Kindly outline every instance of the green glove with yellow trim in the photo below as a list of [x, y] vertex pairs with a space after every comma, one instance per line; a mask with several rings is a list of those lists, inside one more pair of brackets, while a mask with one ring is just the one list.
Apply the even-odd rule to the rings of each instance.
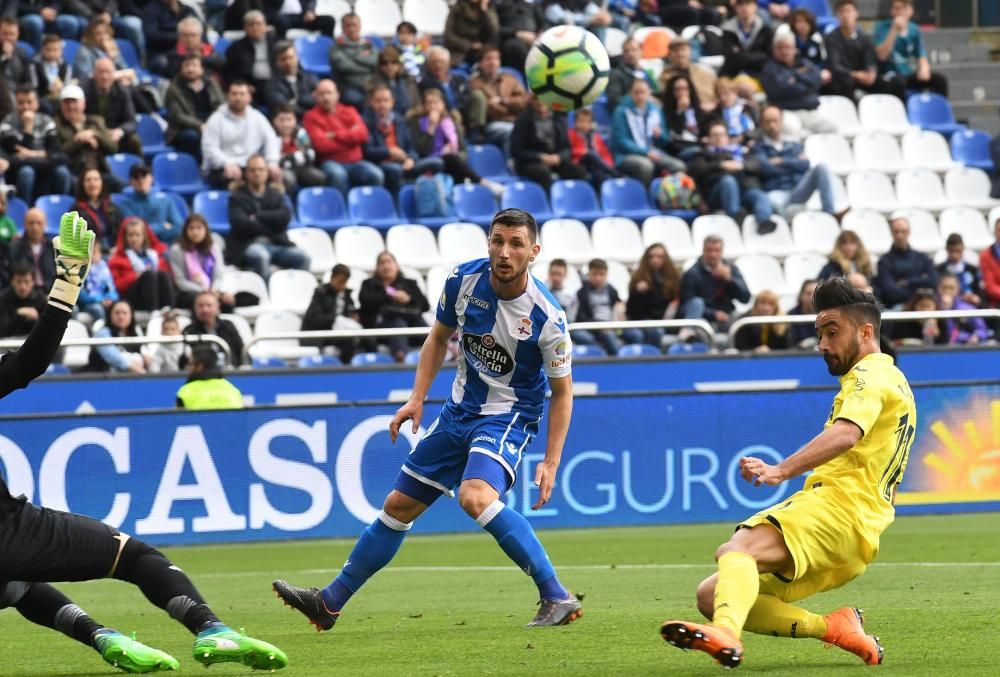
[[95, 233], [89, 229], [85, 220], [74, 210], [63, 214], [60, 221], [59, 235], [53, 239], [56, 262], [56, 278], [49, 295], [50, 304], [71, 313], [76, 304], [83, 284], [89, 271], [95, 238]]

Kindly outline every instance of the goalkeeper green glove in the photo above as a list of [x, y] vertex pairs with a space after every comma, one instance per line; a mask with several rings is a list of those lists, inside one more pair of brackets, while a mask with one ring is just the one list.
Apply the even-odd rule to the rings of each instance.
[[89, 270], [96, 233], [88, 229], [86, 221], [74, 211], [65, 213], [61, 218], [59, 233], [53, 240], [56, 262], [56, 278], [49, 295], [49, 303], [70, 313], [75, 306], [82, 286]]

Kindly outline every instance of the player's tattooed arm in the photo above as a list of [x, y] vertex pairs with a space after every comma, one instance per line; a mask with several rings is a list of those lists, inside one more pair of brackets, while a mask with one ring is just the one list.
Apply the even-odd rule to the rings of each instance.
[[796, 452], [777, 465], [772, 465], [754, 457], [743, 457], [740, 463], [740, 473], [745, 480], [759, 486], [763, 484], [776, 485], [788, 479], [796, 477], [825, 463], [853, 447], [863, 436], [862, 430], [854, 423], [845, 419], [837, 419], [834, 423]]
[[549, 409], [548, 432], [545, 456], [542, 462], [536, 466], [535, 484], [539, 489], [539, 498], [531, 509], [538, 510], [549, 500], [554, 484], [571, 418], [573, 402], [572, 377], [568, 375], [563, 377], [549, 379], [552, 394]]

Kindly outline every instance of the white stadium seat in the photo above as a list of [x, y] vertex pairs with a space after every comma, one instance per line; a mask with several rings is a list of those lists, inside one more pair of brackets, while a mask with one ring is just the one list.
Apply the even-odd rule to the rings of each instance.
[[828, 261], [827, 257], [817, 253], [806, 252], [793, 254], [784, 260], [784, 270], [787, 292], [797, 294], [803, 282], [810, 279], [815, 280], [823, 267]]
[[896, 176], [896, 191], [901, 207], [914, 207], [939, 212], [950, 206], [954, 206], [953, 202], [946, 197], [945, 192], [938, 174], [932, 170], [915, 168], [902, 171]]
[[890, 213], [900, 207], [891, 181], [886, 174], [872, 170], [858, 170], [850, 174], [847, 178], [847, 191], [852, 208], [872, 209], [885, 213]]
[[395, 255], [399, 264], [410, 266], [419, 270], [424, 271], [442, 263], [434, 233], [427, 226], [415, 224], [403, 224], [389, 227], [386, 236], [386, 249]]
[[993, 224], [1000, 216], [1000, 206], [991, 211], [988, 221], [980, 210], [970, 207], [954, 207], [944, 210], [940, 215], [940, 232], [945, 239], [954, 232], [962, 236], [966, 251], [978, 251], [991, 246], [996, 241], [992, 234], [993, 228], [988, 224]]
[[785, 219], [775, 214], [771, 220], [777, 225], [774, 231], [766, 235], [757, 234], [757, 222], [754, 216], [750, 215], [745, 218], [742, 225], [742, 231], [745, 249], [745, 253], [756, 253], [769, 254], [776, 257], [782, 258], [794, 253], [797, 249], [791, 235], [790, 227]]
[[438, 240], [441, 262], [445, 264], [458, 263], [487, 255], [488, 243], [485, 232], [481, 226], [471, 223], [456, 222], [443, 225], [438, 232]]
[[425, 33], [435, 36], [443, 35], [449, 9], [448, 3], [443, 0], [404, 0], [402, 4], [402, 14], [404, 19], [414, 24], [419, 33]]
[[854, 157], [858, 169], [872, 169], [894, 175], [906, 167], [899, 144], [894, 136], [882, 131], [865, 131], [856, 136], [853, 143]]
[[243, 316], [233, 313], [232, 314], [222, 313], [219, 317], [228, 321], [233, 324], [239, 334], [244, 346], [248, 344], [253, 339], [253, 330], [248, 320]]
[[840, 226], [832, 215], [824, 212], [811, 210], [798, 213], [792, 220], [792, 237], [799, 252], [813, 252], [823, 254], [829, 254], [833, 249], [835, 242], [841, 231]]
[[340, 228], [334, 233], [334, 244], [338, 260], [346, 265], [369, 272], [374, 270], [378, 255], [385, 250], [385, 244], [381, 234], [375, 229], [369, 226], [349, 226]]
[[273, 272], [269, 280], [269, 292], [272, 304], [275, 309], [289, 310], [303, 316], [310, 303], [317, 284], [316, 278], [312, 273], [302, 270], [286, 269]]
[[947, 140], [938, 132], [917, 129], [907, 133], [903, 136], [901, 142], [903, 160], [908, 167], [919, 167], [942, 173], [961, 165], [952, 159]]
[[624, 41], [629, 37], [623, 30], [610, 26], [605, 29], [605, 38], [604, 43], [609, 56], [613, 58], [622, 54]]
[[621, 217], [603, 217], [596, 220], [591, 227], [591, 234], [594, 251], [603, 258], [628, 264], [635, 264], [641, 259], [644, 249], [642, 238], [639, 228], [633, 220]]
[[589, 231], [583, 223], [574, 219], [553, 219], [546, 222], [541, 229], [541, 241], [543, 255], [547, 261], [556, 258], [563, 258], [571, 265], [583, 265], [596, 256], [593, 248]]
[[840, 175], [846, 175], [857, 168], [853, 151], [845, 136], [839, 134], [821, 133], [809, 135], [805, 140], [804, 147], [805, 154], [812, 164], [826, 164], [831, 171]]
[[396, 28], [403, 19], [399, 4], [394, 0], [357, 0], [353, 10], [360, 18], [363, 33], [367, 35], [374, 35], [385, 38], [395, 37]]
[[[84, 367], [89, 363], [89, 359], [91, 348], [88, 346], [72, 346], [65, 348], [62, 363], [67, 367], [71, 369]], [[91, 337], [85, 324], [77, 320], [69, 319], [64, 335], [64, 339], [86, 339]]]
[[970, 167], [961, 167], [947, 171], [945, 178], [945, 192], [949, 201], [956, 206], [966, 206], [981, 210], [988, 211], [1000, 205], [1000, 201], [990, 197], [991, 184], [989, 176], [981, 169]]
[[649, 216], [642, 224], [642, 237], [644, 246], [648, 247], [653, 244], [661, 244], [665, 246], [670, 257], [674, 261], [682, 261], [700, 254], [700, 247], [695, 246], [692, 239], [691, 228], [684, 220], [677, 216]]
[[446, 281], [448, 277], [454, 269], [455, 265], [439, 265], [432, 268], [428, 271], [426, 284], [428, 301], [433, 309], [440, 298], [442, 292]]
[[[832, 190], [834, 203], [834, 211], [838, 213], [847, 211], [851, 206], [843, 179], [834, 173], [831, 177]], [[812, 195], [806, 203], [806, 208], [810, 210], [821, 211], [823, 207], [819, 191], [817, 190]]]
[[220, 285], [221, 291], [235, 294], [241, 292], [246, 292], [258, 297], [258, 304], [251, 306], [241, 306], [236, 309], [236, 313], [244, 317], [251, 319], [258, 317], [261, 313], [269, 309], [271, 305], [267, 284], [257, 273], [251, 271], [227, 270]]
[[885, 254], [891, 247], [892, 243], [891, 232], [886, 217], [877, 211], [866, 209], [853, 209], [844, 216], [841, 225], [844, 230], [850, 230], [856, 233], [869, 253], [879, 255]]
[[910, 209], [902, 209], [892, 214], [890, 219], [901, 217], [906, 218], [910, 225], [909, 246], [915, 250], [929, 254], [933, 253], [944, 247], [944, 240], [938, 227], [938, 223], [933, 214], [924, 209], [912, 208]]
[[310, 258], [310, 271], [315, 275], [321, 275], [329, 271], [337, 262], [332, 241], [330, 234], [321, 229], [313, 227], [300, 227], [287, 230], [288, 237], [295, 245], [309, 254]]
[[851, 99], [841, 96], [821, 96], [819, 110], [825, 117], [834, 121], [839, 133], [847, 137], [852, 137], [862, 131], [858, 116], [858, 111], [856, 105]]
[[862, 98], [858, 107], [859, 119], [862, 128], [869, 131], [877, 130], [900, 136], [912, 130], [915, 126], [909, 122], [905, 107], [900, 99], [892, 95], [882, 94], [869, 94]]
[[747, 254], [736, 259], [735, 264], [741, 273], [753, 298], [762, 291], [769, 290], [779, 294], [784, 292], [787, 286], [783, 270], [778, 260], [771, 256], [764, 254]]
[[[249, 352], [252, 357], [276, 356], [285, 359], [295, 359], [305, 356], [319, 354], [319, 348], [315, 347], [300, 346], [298, 339], [271, 339], [273, 340], [260, 341], [250, 348]], [[280, 333], [300, 331], [302, 321], [300, 315], [288, 310], [272, 310], [261, 314], [257, 319], [255, 326], [255, 337], [263, 337]]]
[[705, 238], [710, 235], [719, 236], [723, 241], [723, 257], [731, 259], [743, 255], [746, 251], [740, 229], [734, 220], [726, 215], [704, 215], [696, 218], [692, 225], [692, 240], [695, 247], [700, 251]]

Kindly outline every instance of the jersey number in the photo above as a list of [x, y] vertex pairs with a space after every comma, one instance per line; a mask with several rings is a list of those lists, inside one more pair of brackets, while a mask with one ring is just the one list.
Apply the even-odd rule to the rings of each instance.
[[909, 417], [908, 413], [900, 417], [898, 426], [895, 432], [896, 443], [894, 452], [881, 478], [882, 492], [886, 500], [892, 500], [892, 496], [895, 486], [901, 482], [901, 477], [904, 470], [913, 441], [915, 431], [913, 426], [909, 424]]

